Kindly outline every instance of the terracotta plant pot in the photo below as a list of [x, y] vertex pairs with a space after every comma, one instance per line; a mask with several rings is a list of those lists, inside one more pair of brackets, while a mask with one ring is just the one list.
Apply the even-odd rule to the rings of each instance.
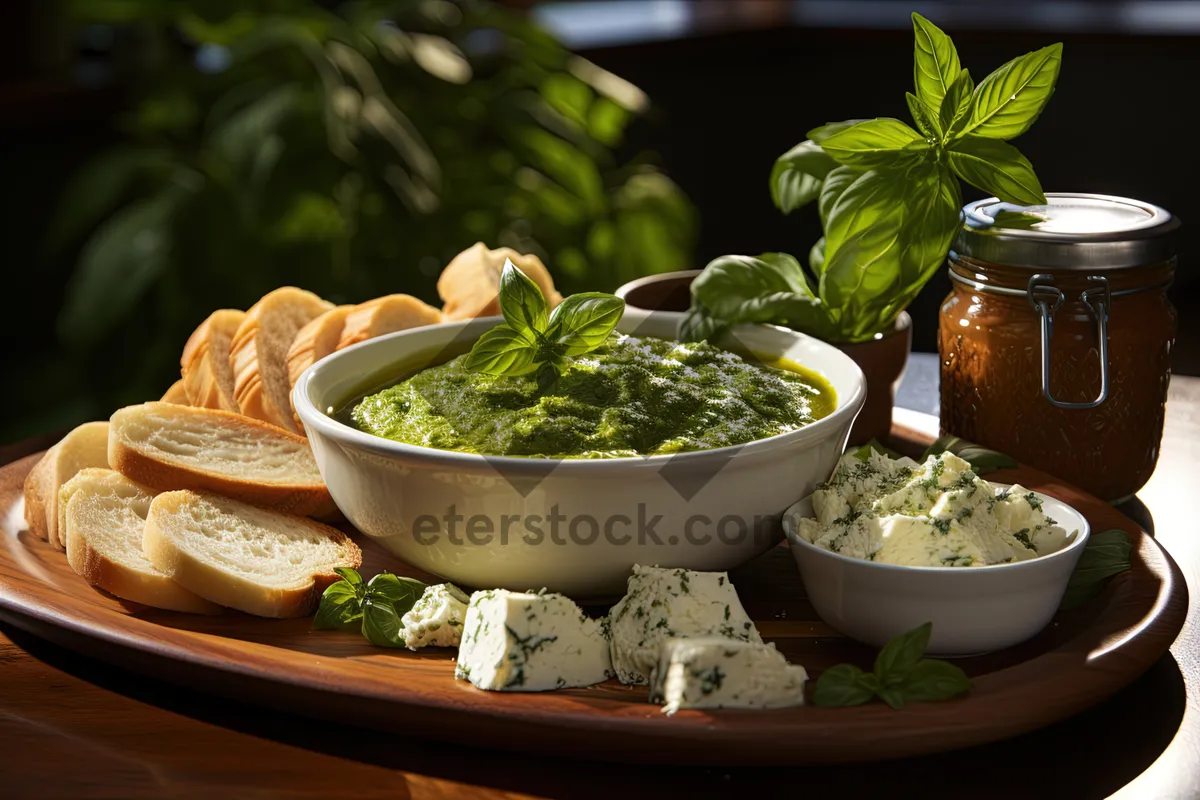
[[[854, 360], [866, 376], [867, 386], [866, 402], [851, 431], [850, 440], [851, 444], [861, 444], [873, 438], [883, 439], [890, 432], [895, 393], [905, 368], [912, 341], [912, 321], [906, 311], [897, 317], [894, 330], [871, 341], [852, 344], [833, 344], [840, 350]], [[652, 311], [686, 311], [690, 304], [690, 284], [701, 270], [687, 270], [652, 275], [626, 283], [615, 292], [631, 306]]]

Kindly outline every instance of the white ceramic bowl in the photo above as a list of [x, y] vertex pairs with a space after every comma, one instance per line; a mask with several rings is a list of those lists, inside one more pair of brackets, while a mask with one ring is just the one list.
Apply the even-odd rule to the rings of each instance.
[[[802, 539], [797, 532], [797, 519], [814, 516], [809, 496], [785, 511], [783, 525], [810, 601], [823, 620], [846, 636], [879, 648], [895, 636], [929, 621], [933, 624], [928, 652], [937, 655], [972, 655], [1003, 649], [1032, 638], [1047, 625], [1055, 613], [1089, 536], [1089, 524], [1078, 511], [1059, 501], [1041, 494], [1044, 512], [1068, 532], [1079, 531], [1061, 551], [1021, 562], [969, 568], [896, 566], [857, 559], [822, 549]], [[1006, 486], [993, 484], [999, 490]]]
[[[735, 330], [736, 343], [763, 357], [788, 357], [825, 375], [837, 393], [837, 408], [829, 416], [801, 429], [739, 446], [677, 455], [594, 460], [490, 457], [403, 444], [361, 432], [334, 419], [325, 412], [398, 376], [466, 351], [478, 336], [502, 320], [498, 317], [424, 327], [377, 338], [335, 353], [309, 368], [298, 380], [292, 396], [327, 486], [340, 509], [358, 529], [412, 565], [470, 587], [525, 589], [545, 587], [579, 598], [619, 597], [634, 563], [726, 571], [752, 558], [782, 540], [779, 519], [789, 505], [812, 492], [836, 465], [866, 393], [864, 376], [851, 359], [819, 340], [777, 327], [743, 326]], [[673, 339], [681, 314], [628, 310], [617, 329], [623, 332]]]

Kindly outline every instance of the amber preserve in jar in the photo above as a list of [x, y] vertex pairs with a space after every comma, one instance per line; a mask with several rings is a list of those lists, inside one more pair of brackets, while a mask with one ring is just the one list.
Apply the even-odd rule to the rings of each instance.
[[941, 429], [999, 451], [1082, 487], [1109, 501], [1132, 496], [1151, 476], [1159, 453], [1177, 317], [1165, 293], [1174, 274], [1176, 219], [1157, 206], [1122, 198], [1087, 194], [1054, 193], [1045, 206], [1017, 207], [991, 199], [969, 204], [949, 262], [953, 289], [940, 309]]

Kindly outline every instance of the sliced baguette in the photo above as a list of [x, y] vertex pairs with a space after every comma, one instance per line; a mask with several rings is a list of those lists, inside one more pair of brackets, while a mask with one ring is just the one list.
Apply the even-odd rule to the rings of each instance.
[[343, 305], [334, 308], [315, 318], [298, 332], [287, 354], [287, 366], [289, 387], [294, 386], [300, 375], [310, 366], [336, 350], [341, 339], [346, 319], [355, 306], [351, 305]]
[[26, 520], [32, 531], [61, 551], [66, 547], [59, 526], [57, 500], [60, 487], [83, 469], [91, 467], [108, 467], [107, 448], [109, 426], [107, 422], [90, 422], [75, 428], [50, 449], [28, 477], [25, 484]]
[[412, 296], [404, 294], [392, 294], [357, 305], [347, 316], [337, 349], [341, 349], [378, 336], [412, 328], [441, 323], [443, 319], [441, 311]]
[[107, 447], [110, 466], [133, 480], [162, 491], [185, 489], [215, 492], [259, 505], [302, 515], [328, 515], [334, 512], [334, 504], [323, 482], [306, 439], [257, 420], [229, 412], [154, 402], [119, 409], [111, 419]]
[[538, 285], [551, 309], [561, 302], [562, 297], [556, 290], [548, 270], [537, 256], [521, 254], [509, 248], [490, 249], [481, 242], [458, 254], [443, 271], [437, 283], [437, 290], [444, 303], [442, 311], [446, 321], [456, 321], [500, 314], [498, 298], [500, 275], [507, 259]]
[[185, 345], [181, 360], [181, 372], [188, 404], [196, 406], [238, 412], [239, 408], [235, 395], [235, 381], [230, 359], [232, 339], [245, 318], [245, 312], [232, 309], [222, 309], [214, 312], [193, 332]]
[[89, 468], [81, 471], [61, 488], [58, 500], [62, 513], [68, 563], [86, 582], [121, 598], [157, 608], [194, 613], [213, 614], [220, 613], [220, 607], [185, 589], [151, 564], [141, 548], [146, 516], [154, 497], [153, 491], [130, 480], [113, 470]]
[[184, 405], [191, 405], [183, 380], [181, 379], [174, 382], [163, 395], [159, 401]]
[[293, 287], [284, 287], [267, 294], [249, 310], [233, 338], [230, 358], [235, 380], [235, 396], [241, 413], [273, 424], [295, 433], [300, 430], [293, 418], [287, 366], [287, 354], [298, 332], [313, 319], [330, 310], [333, 306], [312, 293]]
[[361, 549], [341, 531], [305, 518], [266, 510], [221, 496], [184, 491], [162, 493], [152, 502], [144, 530], [143, 549], [152, 563], [183, 586], [213, 602], [259, 616], [279, 618], [300, 617], [314, 614], [322, 591], [339, 578], [333, 571], [336, 567], [357, 568], [361, 563]]

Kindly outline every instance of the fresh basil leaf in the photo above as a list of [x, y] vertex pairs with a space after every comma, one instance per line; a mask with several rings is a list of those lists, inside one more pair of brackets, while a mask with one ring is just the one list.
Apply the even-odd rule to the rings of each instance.
[[814, 705], [825, 707], [844, 707], [861, 705], [871, 700], [875, 694], [875, 689], [864, 680], [869, 676], [856, 666], [848, 664], [839, 664], [822, 672], [817, 681], [813, 696]]
[[967, 69], [963, 69], [947, 91], [939, 111], [939, 124], [941, 129], [949, 137], [955, 136], [958, 128], [962, 127], [972, 106], [972, 94], [974, 90], [974, 83]]
[[540, 288], [507, 258], [500, 277], [499, 294], [500, 310], [509, 326], [515, 330], [523, 333], [544, 331], [547, 325], [548, 307]]
[[822, 150], [840, 164], [866, 169], [881, 168], [898, 168], [913, 164], [927, 157], [930, 152], [930, 144], [918, 132], [898, 120], [887, 117], [862, 122], [827, 137], [821, 144]]
[[828, 217], [845, 191], [862, 175], [863, 171], [853, 167], [839, 166], [828, 174], [823, 184], [818, 203], [818, 210], [823, 228], [827, 229]]
[[867, 461], [871, 453], [875, 452], [893, 459], [898, 459], [903, 458], [902, 454], [884, 445], [874, 438], [872, 438], [865, 444], [855, 450], [854, 454], [855, 458], [861, 461]]
[[595, 292], [571, 294], [558, 305], [550, 316], [546, 337], [551, 341], [561, 346], [561, 356], [568, 357], [579, 355], [590, 351], [604, 343], [622, 317], [625, 309], [625, 301], [613, 295]]
[[941, 138], [942, 131], [937, 110], [932, 108], [911, 92], [906, 92], [906, 101], [912, 118], [918, 130], [928, 137]]
[[947, 452], [952, 453], [970, 464], [974, 472], [981, 477], [1000, 469], [1018, 467], [1018, 462], [1010, 456], [984, 447], [952, 435], [947, 434], [940, 437], [923, 452], [922, 461], [933, 455], [937, 455]]
[[904, 707], [906, 703], [906, 698], [903, 690], [899, 687], [890, 687], [884, 686], [877, 689], [877, 695], [889, 706], [893, 709], [900, 709]]
[[824, 152], [820, 145], [807, 139], [779, 157], [774, 164], [770, 178], [770, 188], [773, 204], [784, 213], [789, 213], [815, 200], [820, 194], [824, 178], [837, 165], [829, 155]]
[[918, 14], [912, 13], [915, 43], [914, 54], [914, 83], [917, 97], [933, 108], [940, 109], [944, 98], [950, 87], [960, 74], [961, 66], [958, 54], [950, 37], [928, 20]]
[[353, 587], [362, 586], [363, 580], [359, 572], [352, 568], [335, 567], [334, 571], [340, 578], [348, 583]]
[[422, 582], [412, 578], [399, 576], [389, 573], [380, 573], [371, 579], [367, 584], [366, 595], [368, 601], [372, 600], [378, 602], [385, 601], [393, 606], [397, 614], [401, 616], [409, 611], [420, 598], [427, 586]]
[[343, 629], [351, 627], [363, 617], [362, 602], [357, 588], [345, 580], [340, 580], [327, 587], [322, 596], [313, 624], [314, 629], [320, 630]]
[[1092, 533], [1069, 580], [1066, 591], [1059, 606], [1060, 610], [1067, 610], [1083, 605], [1099, 595], [1113, 576], [1131, 569], [1132, 543], [1127, 532], [1117, 529]]
[[728, 329], [729, 325], [715, 317], [701, 304], [693, 300], [692, 305], [679, 325], [678, 336], [680, 340], [685, 342], [708, 341], [713, 341]]
[[506, 325], [498, 325], [484, 333], [477, 341], [462, 363], [467, 371], [499, 376], [503, 375], [516, 376], [530, 374], [538, 368], [536, 343], [530, 341], [527, 333], [518, 331]]
[[831, 329], [821, 302], [813, 295], [803, 270], [796, 258], [784, 253], [767, 253], [757, 257], [731, 255], [719, 257], [709, 264], [694, 281], [691, 288], [693, 297], [716, 317], [728, 323], [769, 323], [782, 324], [820, 336], [827, 336]]
[[842, 131], [867, 120], [863, 119], [856, 119], [837, 122], [831, 122], [808, 131], [806, 138], [818, 144], [823, 143], [827, 138]]
[[1012, 60], [999, 68], [984, 79], [975, 91], [970, 115], [961, 133], [996, 139], [1011, 139], [1027, 131], [1040, 115], [1053, 93], [1061, 66], [1063, 45], [1058, 43]]
[[1047, 202], [1039, 181], [1029, 161], [1013, 146], [998, 140], [976, 135], [965, 135], [952, 143], [947, 153], [949, 164], [956, 174], [975, 187], [994, 195], [1002, 201], [1024, 206], [1033, 205], [1043, 205]]
[[933, 624], [927, 622], [890, 640], [882, 649], [875, 660], [874, 669], [875, 674], [884, 685], [896, 685], [922, 658], [928, 644]]
[[401, 633], [403, 627], [401, 617], [403, 612], [399, 612], [390, 601], [382, 597], [368, 597], [364, 604], [362, 623], [362, 633], [371, 644], [383, 647], [404, 647], [404, 642]]
[[906, 678], [899, 688], [905, 702], [926, 702], [952, 699], [970, 691], [971, 682], [961, 668], [947, 661], [932, 659], [921, 659], [909, 671]]
[[825, 238], [821, 237], [813, 246], [810, 250], [809, 257], [809, 265], [814, 274], [818, 276], [824, 271], [825, 251]]

